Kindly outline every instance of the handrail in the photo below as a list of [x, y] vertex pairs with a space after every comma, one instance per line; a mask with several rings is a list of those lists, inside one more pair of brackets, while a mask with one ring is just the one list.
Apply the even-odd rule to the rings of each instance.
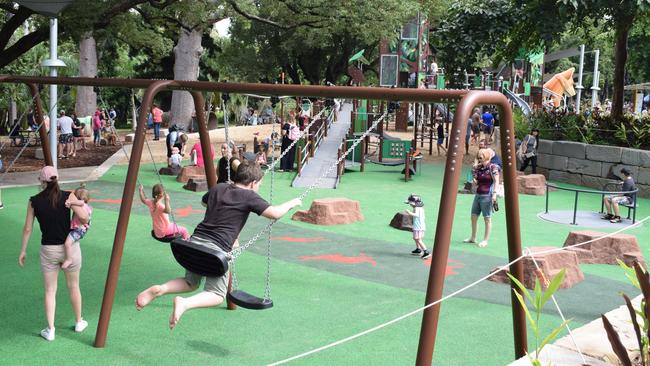
[[[545, 182], [546, 192], [545, 213], [548, 214], [549, 196], [549, 187], [562, 190], [575, 192], [574, 204], [573, 213], [573, 220], [571, 224], [576, 225], [576, 219], [578, 200], [579, 193], [600, 194], [604, 200], [605, 194], [632, 194], [632, 209], [634, 209], [634, 214], [633, 223], [635, 222], [636, 214], [637, 201], [636, 196], [639, 191], [639, 188], [629, 191], [601, 191], [585, 189], [573, 188], [560, 186], [556, 184]], [[601, 204], [601, 213], [603, 208]]]

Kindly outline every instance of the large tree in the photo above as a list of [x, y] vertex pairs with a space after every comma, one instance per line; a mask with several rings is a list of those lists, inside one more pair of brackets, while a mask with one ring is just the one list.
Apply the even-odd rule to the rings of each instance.
[[[347, 73], [348, 58], [361, 49], [365, 49], [370, 53], [375, 52], [380, 40], [396, 31], [410, 17], [417, 13], [420, 5], [418, 1], [382, 0], [310, 0], [306, 1], [290, 0], [260, 0], [253, 3], [229, 1], [230, 5], [240, 16], [233, 19], [230, 40], [222, 43], [224, 53], [220, 59], [227, 69], [236, 72], [236, 77], [252, 81], [276, 81], [280, 72], [284, 72], [289, 80], [294, 83], [307, 82], [313, 84], [322, 84], [325, 80], [334, 82]], [[248, 72], [241, 72], [240, 65]]]

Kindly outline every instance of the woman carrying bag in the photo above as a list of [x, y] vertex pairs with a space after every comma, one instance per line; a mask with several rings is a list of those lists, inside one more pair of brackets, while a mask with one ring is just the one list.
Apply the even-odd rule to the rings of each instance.
[[536, 167], [537, 169], [537, 149], [539, 141], [539, 131], [537, 128], [533, 128], [530, 133], [525, 137], [520, 146], [519, 152], [519, 156], [523, 163], [520, 168], [523, 173], [530, 163], [531, 164], [532, 170], [532, 174], [537, 174]]

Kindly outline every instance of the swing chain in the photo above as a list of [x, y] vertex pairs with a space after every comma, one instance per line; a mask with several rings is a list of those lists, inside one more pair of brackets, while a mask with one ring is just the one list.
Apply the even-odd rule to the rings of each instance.
[[[272, 228], [269, 228], [268, 234], [266, 262], [267, 266], [266, 271], [266, 277], [264, 299], [271, 300], [271, 283], [270, 279], [271, 275], [271, 256], [272, 234]], [[272, 205], [273, 203], [273, 198], [275, 175], [275, 165], [276, 161], [275, 154], [272, 154], [271, 182], [270, 187], [269, 200], [269, 204]], [[273, 136], [275, 132], [275, 122], [272, 125], [272, 132], [271, 136]], [[275, 142], [273, 137], [272, 137], [271, 142], [274, 147]]]
[[[335, 162], [335, 163], [329, 166], [327, 170], [298, 197], [301, 200], [307, 196], [330, 172], [340, 164], [343, 159], [353, 151], [360, 142], [376, 128], [378, 124], [383, 122], [383, 120], [388, 116], [388, 111], [385, 111], [381, 117], [374, 121], [372, 125], [358, 138], [354, 142]], [[247, 243], [232, 251], [230, 261], [232, 264], [242, 253], [244, 251], [259, 239], [261, 235], [268, 231], [278, 220], [273, 220], [263, 229], [250, 239]]]

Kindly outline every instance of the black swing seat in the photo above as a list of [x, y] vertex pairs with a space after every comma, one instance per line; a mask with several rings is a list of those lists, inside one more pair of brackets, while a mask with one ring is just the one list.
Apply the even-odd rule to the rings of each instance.
[[160, 242], [167, 243], [169, 243], [178, 238], [183, 238], [179, 235], [173, 235], [161, 237], [161, 238], [156, 236], [153, 230], [151, 232], [151, 236], [156, 240]]
[[189, 271], [203, 276], [212, 277], [219, 277], [224, 275], [228, 270], [228, 259], [226, 254], [222, 251], [215, 248], [210, 248], [184, 240], [181, 238], [176, 238], [171, 241], [171, 250], [177, 262], [184, 268]]
[[265, 299], [257, 297], [240, 290], [234, 290], [227, 294], [228, 301], [232, 302], [237, 305], [244, 308], [254, 310], [262, 310], [267, 309], [273, 307], [273, 301], [270, 299]]

